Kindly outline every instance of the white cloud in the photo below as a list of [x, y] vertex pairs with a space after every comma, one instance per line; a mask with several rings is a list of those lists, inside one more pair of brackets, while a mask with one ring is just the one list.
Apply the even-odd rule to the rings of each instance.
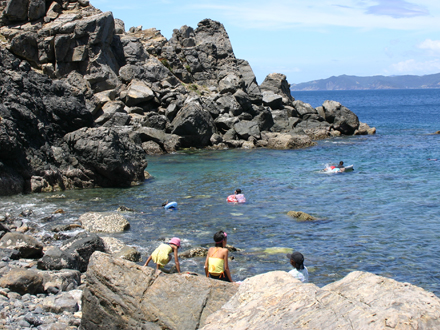
[[206, 1], [193, 1], [190, 6], [194, 10], [209, 10], [215, 12], [222, 17], [222, 21], [229, 21], [229, 24], [239, 24], [243, 27], [286, 30], [293, 27], [304, 26], [317, 28], [334, 26], [372, 29], [373, 28], [384, 28], [396, 30], [440, 29], [440, 5], [432, 1], [429, 5], [422, 0], [419, 6], [403, 0], [369, 0], [365, 1], [353, 0], [314, 0], [313, 2], [296, 0], [282, 0], [278, 1], [250, 0], [237, 1], [225, 0], [221, 3]]
[[431, 50], [436, 51], [440, 51], [440, 40], [436, 40], [426, 39], [426, 40], [419, 44], [417, 48]]
[[408, 60], [397, 63], [391, 65], [391, 71], [390, 69], [391, 74], [418, 74], [416, 75], [425, 74], [429, 74], [438, 73], [440, 70], [440, 59], [437, 59], [423, 62], [412, 59]]

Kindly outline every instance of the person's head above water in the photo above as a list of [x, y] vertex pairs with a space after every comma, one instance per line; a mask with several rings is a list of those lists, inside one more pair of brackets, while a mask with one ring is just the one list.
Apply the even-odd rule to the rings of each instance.
[[342, 160], [341, 162], [340, 160], [339, 165], [343, 165], [344, 164]]
[[299, 252], [293, 252], [292, 254], [288, 254], [286, 255], [293, 267], [294, 267], [298, 270], [300, 270], [304, 269], [304, 256]]
[[219, 231], [215, 233], [213, 237], [215, 244], [215, 246], [222, 246], [224, 241], [225, 243], [227, 239], [227, 233], [223, 231]]
[[235, 192], [237, 194], [241, 194], [241, 189], [236, 189]]

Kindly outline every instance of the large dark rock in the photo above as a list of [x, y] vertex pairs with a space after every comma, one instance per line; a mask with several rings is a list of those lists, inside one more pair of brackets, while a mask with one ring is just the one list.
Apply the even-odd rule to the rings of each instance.
[[106, 187], [123, 187], [138, 184], [144, 182], [144, 170], [147, 165], [145, 158], [145, 153], [141, 147], [137, 145], [129, 138], [128, 133], [120, 132], [113, 128], [100, 127], [102, 128], [84, 128], [68, 134], [64, 137], [63, 152], [58, 156], [58, 160], [62, 163], [62, 167], [66, 169], [66, 176], [70, 179], [72, 186], [81, 185], [79, 186]]
[[202, 147], [208, 145], [210, 142], [210, 138], [216, 130], [213, 120], [209, 113], [202, 108], [198, 102], [191, 102], [182, 108], [177, 114], [172, 123], [173, 129], [172, 133], [184, 137], [183, 145], [184, 147], [197, 146]]
[[132, 262], [118, 258], [113, 258], [106, 254], [97, 252], [91, 257], [87, 274], [87, 285], [84, 291], [82, 301], [82, 315], [81, 328], [86, 329], [178, 329], [186, 330], [197, 329], [203, 325], [207, 316], [217, 310], [232, 297], [237, 290], [237, 285], [200, 276], [178, 274], [168, 275], [161, 272], [157, 276], [153, 268], [140, 266]]
[[351, 111], [347, 108], [343, 106], [338, 102], [328, 100], [323, 103], [322, 108], [319, 112], [324, 114], [325, 120], [333, 125], [334, 129], [339, 131], [345, 135], [350, 135], [354, 134], [359, 127], [360, 122], [357, 116]]
[[83, 232], [68, 240], [59, 248], [57, 247], [52, 247], [48, 249], [38, 263], [38, 268], [41, 269], [53, 270], [68, 269], [74, 269], [85, 273], [91, 256], [95, 251], [105, 251], [105, 247], [101, 238], [95, 234], [90, 234]]
[[35, 238], [31, 236], [24, 234], [16, 232], [7, 232], [0, 240], [0, 248], [14, 250], [19, 251], [16, 255], [17, 258], [39, 258], [42, 256], [43, 244]]

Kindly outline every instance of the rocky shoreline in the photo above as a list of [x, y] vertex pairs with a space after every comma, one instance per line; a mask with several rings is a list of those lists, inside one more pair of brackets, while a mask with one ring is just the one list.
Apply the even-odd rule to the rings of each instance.
[[227, 32], [221, 23], [208, 19], [201, 21], [196, 29], [186, 26], [174, 30], [172, 38], [168, 40], [155, 29], [130, 28], [126, 33], [123, 21], [114, 18], [111, 12], [102, 12], [91, 5], [88, 0], [71, 1], [41, 1], [8, 0], [0, 2], [0, 76], [2, 105], [0, 111], [0, 195], [100, 187], [124, 187], [144, 183], [145, 155], [168, 153], [185, 148], [255, 148], [260, 147], [280, 149], [304, 148], [315, 145], [314, 140], [343, 135], [374, 134], [376, 130], [361, 122], [356, 115], [337, 101], [326, 101], [317, 109], [291, 96], [286, 76], [280, 73], [272, 73], [259, 85], [248, 62], [235, 57]]
[[[141, 254], [135, 249], [105, 234], [126, 231], [130, 227], [123, 214], [125, 207], [121, 207], [116, 212], [89, 212], [82, 215], [72, 224], [52, 227], [50, 234], [35, 231], [38, 220], [29, 209], [16, 217], [9, 214], [0, 217], [0, 329], [37, 329], [41, 330], [68, 329], [228, 329], [235, 328], [258, 329], [273, 327], [284, 329], [325, 329], [342, 328], [365, 329], [432, 329], [440, 327], [440, 299], [430, 292], [408, 283], [401, 283], [391, 279], [364, 272], [355, 271], [340, 280], [320, 288], [310, 283], [302, 283], [283, 271], [269, 272], [251, 277], [238, 284], [224, 282], [207, 278], [201, 274], [189, 273], [175, 274], [172, 267], [170, 274], [156, 273], [154, 268], [139, 265]], [[180, 259], [206, 256], [207, 249], [201, 246], [179, 253]], [[228, 247], [233, 254], [239, 250]], [[24, 222], [23, 217], [34, 220]]]

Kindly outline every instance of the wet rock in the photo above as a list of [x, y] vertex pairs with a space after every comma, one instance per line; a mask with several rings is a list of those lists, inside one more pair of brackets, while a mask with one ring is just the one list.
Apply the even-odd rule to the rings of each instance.
[[89, 232], [98, 232], [113, 233], [122, 232], [128, 229], [130, 226], [129, 222], [120, 214], [116, 212], [89, 212], [80, 216], [79, 219], [83, 228]]
[[29, 235], [24, 234], [15, 232], [7, 232], [0, 240], [0, 248], [14, 250], [18, 251], [18, 258], [40, 258], [42, 255], [43, 246], [41, 242]]
[[289, 216], [298, 219], [298, 221], [310, 221], [317, 220], [316, 218], [306, 213], [299, 211], [290, 211], [286, 214]]
[[183, 252], [179, 254], [179, 258], [184, 259], [192, 258], [197, 257], [206, 257], [208, 250], [209, 249], [201, 247], [197, 247]]

